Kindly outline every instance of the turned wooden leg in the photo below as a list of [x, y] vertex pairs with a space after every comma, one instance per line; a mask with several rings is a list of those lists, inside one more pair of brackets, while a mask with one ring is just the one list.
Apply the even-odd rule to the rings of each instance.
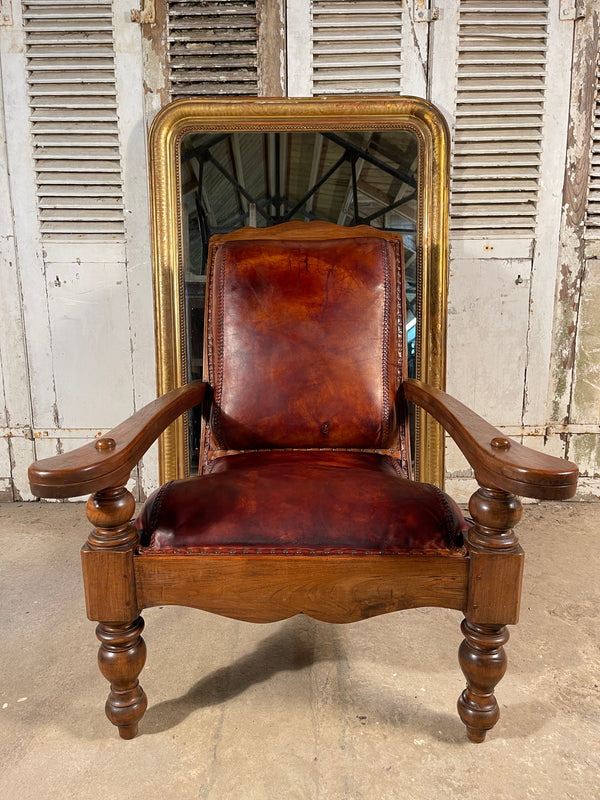
[[[110, 683], [110, 692], [106, 705], [106, 715], [111, 722], [118, 727], [120, 736], [128, 740], [136, 735], [139, 721], [147, 708], [147, 698], [139, 684], [138, 678], [146, 659], [146, 647], [141, 634], [144, 627], [136, 597], [134, 557], [139, 533], [130, 522], [135, 509], [134, 498], [123, 485], [99, 491], [87, 501], [87, 516], [94, 526], [82, 551], [82, 561], [88, 618], [100, 622], [95, 632], [101, 643], [98, 656], [100, 670]], [[104, 448], [109, 448], [111, 440], [98, 440]]]
[[467, 685], [458, 701], [458, 712], [461, 719], [466, 726], [468, 738], [475, 743], [484, 741], [487, 731], [495, 725], [499, 718], [499, 708], [494, 693], [494, 688], [503, 676], [506, 670], [507, 661], [503, 646], [508, 641], [509, 635], [505, 626], [476, 626], [464, 619], [461, 629], [465, 637], [459, 649], [459, 660], [461, 668], [467, 680]]
[[108, 719], [118, 727], [121, 738], [130, 739], [137, 734], [139, 722], [147, 707], [147, 697], [139, 684], [138, 677], [144, 665], [146, 657], [146, 645], [141, 635], [144, 625], [143, 619], [140, 617], [129, 625], [99, 623], [95, 632], [101, 643], [98, 655], [99, 666], [103, 675], [110, 683], [110, 691], [105, 708]]
[[461, 719], [466, 726], [469, 739], [474, 742], [483, 742], [486, 734], [499, 720], [499, 708], [493, 692], [506, 670], [507, 661], [504, 648], [509, 636], [505, 624], [515, 624], [518, 618], [523, 565], [523, 554], [512, 526], [519, 521], [522, 511], [520, 501], [513, 495], [497, 489], [480, 487], [470, 500], [469, 508], [475, 523], [469, 531], [466, 538], [470, 561], [468, 599], [465, 618], [461, 627], [464, 638], [459, 650], [459, 661], [468, 684], [458, 700], [458, 711]]

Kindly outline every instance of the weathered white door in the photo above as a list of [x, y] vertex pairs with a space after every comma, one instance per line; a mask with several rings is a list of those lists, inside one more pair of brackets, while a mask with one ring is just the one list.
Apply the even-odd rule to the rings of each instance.
[[570, 115], [565, 166], [563, 208], [558, 247], [558, 277], [556, 287], [552, 363], [548, 410], [550, 429], [564, 441], [567, 455], [577, 463], [583, 476], [579, 487], [597, 495], [600, 469], [600, 294], [600, 93], [599, 49], [600, 0], [588, 0], [585, 5], [585, 14], [575, 21], [574, 48], [571, 75]]
[[[556, 437], [545, 437], [552, 342], [552, 310], [554, 304], [567, 127], [574, 20], [563, 20], [559, 0], [534, 0], [517, 4], [462, 0], [436, 22], [432, 48], [432, 99], [448, 111], [453, 137], [451, 189], [451, 259], [448, 386], [450, 390], [512, 436], [523, 436], [526, 443], [563, 453], [562, 442]], [[449, 455], [448, 470], [462, 473], [465, 464]]]
[[[427, 97], [444, 111], [452, 132], [451, 215], [451, 267], [449, 317], [448, 389], [512, 435], [525, 436], [531, 444], [543, 446], [545, 439], [554, 299], [570, 84], [573, 20], [566, 20], [559, 0], [532, 0], [517, 4], [500, 0], [457, 0], [432, 9], [424, 2], [288, 0], [288, 86], [290, 94], [388, 93], [397, 92]], [[451, 450], [448, 459], [449, 472], [463, 477], [467, 465]], [[551, 449], [561, 451], [561, 441], [555, 440]]]
[[25, 472], [31, 460], [68, 448], [114, 425], [155, 394], [150, 251], [149, 247], [145, 131], [142, 124], [143, 82], [139, 27], [129, 22], [130, 2], [98, 0], [92, 3], [28, 1], [12, 5], [13, 20], [0, 28], [4, 147], [0, 151], [3, 197], [0, 239], [2, 250], [2, 323], [0, 333], [4, 398], [0, 447], [0, 475], [5, 493], [24, 498], [30, 497]]

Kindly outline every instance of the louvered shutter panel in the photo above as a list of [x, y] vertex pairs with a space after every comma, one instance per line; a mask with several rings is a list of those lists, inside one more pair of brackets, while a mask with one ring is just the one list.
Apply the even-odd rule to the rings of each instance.
[[586, 215], [586, 239], [600, 239], [600, 52], [596, 64], [596, 82], [594, 123], [592, 133], [591, 168], [589, 178]]
[[499, 236], [534, 237], [540, 178], [540, 161], [545, 93], [546, 56], [549, 18], [548, 0], [527, 0], [519, 4], [511, 0], [461, 0], [460, 6], [454, 151], [452, 173], [451, 227], [456, 232], [474, 236], [488, 235]]
[[199, 2], [195, 0], [169, 0], [168, 5], [168, 55], [170, 88], [173, 99], [179, 97], [205, 95], [258, 95], [258, 77], [257, 54], [258, 30], [257, 5], [255, 1], [215, 0], [211, 2]]
[[312, 82], [314, 95], [323, 95], [343, 93], [397, 93], [401, 92], [402, 66], [402, 38], [403, 4], [400, 0], [312, 0]]
[[64, 0], [57, 2], [30, 0], [23, 7], [33, 143], [40, 224], [42, 237], [60, 240], [122, 240], [124, 235], [123, 202], [116, 98], [111, 0]]

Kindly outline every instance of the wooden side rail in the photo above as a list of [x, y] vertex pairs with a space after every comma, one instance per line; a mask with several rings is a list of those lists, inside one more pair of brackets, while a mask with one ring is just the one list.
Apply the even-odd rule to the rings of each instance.
[[551, 500], [568, 499], [575, 494], [579, 469], [571, 462], [532, 450], [509, 439], [497, 429], [457, 400], [446, 393], [415, 379], [408, 379], [403, 382], [405, 398], [421, 407], [437, 420], [452, 437], [474, 470], [476, 478], [481, 485], [500, 489], [521, 496]]
[[195, 381], [168, 393], [147, 405], [99, 439], [70, 452], [35, 462], [29, 468], [29, 477], [32, 493], [38, 497], [53, 498], [67, 498], [97, 492], [107, 488], [124, 485], [127, 481], [132, 470], [143, 455], [168, 425], [184, 412], [203, 402], [208, 385], [201, 381]]

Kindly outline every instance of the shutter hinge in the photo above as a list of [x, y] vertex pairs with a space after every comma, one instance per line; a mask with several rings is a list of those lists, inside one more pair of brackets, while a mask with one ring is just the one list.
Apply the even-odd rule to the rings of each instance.
[[12, 0], [0, 0], [0, 26], [12, 26], [13, 24]]
[[437, 20], [439, 17], [439, 8], [429, 8], [429, 0], [414, 0], [413, 11], [414, 22], [429, 22]]
[[154, 0], [141, 0], [140, 9], [131, 9], [131, 21], [140, 23], [141, 24], [148, 24], [152, 25], [156, 23], [155, 5]]
[[586, 14], [585, 0], [560, 0], [560, 4], [559, 15], [561, 20], [574, 20], [584, 18]]

